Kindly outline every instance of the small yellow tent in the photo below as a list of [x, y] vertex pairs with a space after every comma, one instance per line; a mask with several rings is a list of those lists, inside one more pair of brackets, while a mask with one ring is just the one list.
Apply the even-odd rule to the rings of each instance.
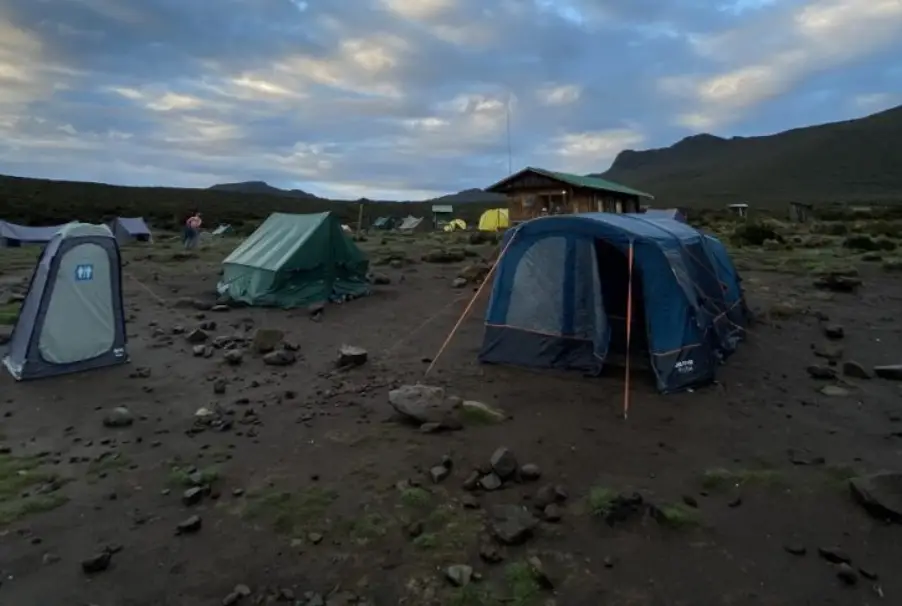
[[480, 218], [478, 228], [481, 231], [488, 231], [495, 232], [509, 227], [509, 218], [508, 209], [504, 208], [498, 208], [485, 211]]
[[467, 230], [467, 225], [463, 220], [459, 219], [454, 219], [447, 223], [443, 228], [445, 232], [451, 232], [459, 230]]

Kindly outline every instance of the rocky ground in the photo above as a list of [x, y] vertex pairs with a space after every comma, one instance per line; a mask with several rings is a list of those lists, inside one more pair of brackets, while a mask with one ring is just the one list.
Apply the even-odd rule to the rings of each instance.
[[[902, 560], [902, 480], [876, 471], [902, 471], [902, 392], [899, 371], [873, 367], [900, 363], [902, 284], [888, 260], [854, 258], [858, 271], [824, 271], [824, 263], [850, 263], [848, 249], [768, 244], [736, 251], [751, 304], [761, 315], [740, 350], [721, 370], [715, 386], [669, 396], [657, 395], [647, 375], [634, 374], [629, 420], [622, 420], [623, 369], [612, 369], [601, 378], [478, 365], [483, 298], [426, 377], [424, 373], [471, 297], [494, 247], [428, 236], [372, 238], [364, 244], [377, 264], [373, 296], [317, 310], [234, 309], [215, 305], [216, 264], [236, 242], [223, 240], [187, 256], [168, 243], [127, 247], [126, 286], [131, 365], [25, 384], [0, 376], [0, 603], [117, 606], [210, 606], [222, 604], [523, 606], [893, 604], [902, 599], [902, 579], [893, 574]], [[35, 251], [1, 251], [0, 290], [13, 297], [0, 316], [12, 314]]]

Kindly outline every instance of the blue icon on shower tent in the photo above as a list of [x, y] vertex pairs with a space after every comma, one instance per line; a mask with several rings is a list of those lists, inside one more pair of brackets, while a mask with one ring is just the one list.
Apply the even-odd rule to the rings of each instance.
[[89, 281], [93, 279], [94, 269], [92, 264], [81, 264], [76, 266], [75, 271], [75, 277], [76, 281]]

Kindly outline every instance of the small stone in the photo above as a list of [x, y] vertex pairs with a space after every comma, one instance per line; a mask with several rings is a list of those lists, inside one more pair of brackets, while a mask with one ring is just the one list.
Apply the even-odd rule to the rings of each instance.
[[690, 495], [684, 495], [682, 498], [684, 504], [690, 507], [694, 508], [698, 508], [698, 502], [696, 498]]
[[237, 349], [231, 349], [225, 352], [224, 356], [224, 360], [230, 365], [235, 366], [239, 365], [243, 362], [244, 351], [236, 348]]
[[509, 479], [515, 474], [518, 469], [518, 463], [516, 458], [510, 450], [504, 447], [499, 447], [492, 455], [490, 459], [490, 464], [494, 472], [503, 480]]
[[192, 534], [198, 532], [202, 526], [202, 520], [199, 515], [194, 515], [179, 523], [176, 528], [176, 535]]
[[103, 426], [110, 428], [122, 428], [131, 426], [134, 422], [134, 417], [127, 407], [121, 406], [112, 409], [103, 417]]
[[824, 326], [824, 333], [827, 338], [835, 340], [844, 339], [844, 327], [840, 325], [836, 324], [828, 324]]
[[544, 520], [548, 522], [555, 523], [560, 521], [562, 517], [562, 511], [559, 505], [553, 503], [544, 507], [542, 512]]
[[439, 465], [437, 466], [433, 466], [430, 470], [430, 476], [433, 483], [440, 483], [450, 475], [450, 469], [443, 465]]
[[184, 491], [182, 498], [182, 503], [187, 506], [195, 505], [203, 499], [204, 493], [204, 488], [198, 487], [193, 487]]
[[488, 563], [497, 563], [503, 560], [503, 556], [498, 547], [488, 542], [483, 542], [479, 548], [479, 555], [482, 560]]
[[81, 567], [83, 572], [88, 575], [100, 573], [108, 569], [112, 558], [112, 553], [105, 550], [86, 559], [81, 562]]
[[213, 393], [217, 395], [221, 395], [226, 393], [228, 382], [224, 379], [220, 378], [213, 381]]
[[336, 365], [342, 368], [360, 366], [366, 363], [368, 359], [368, 351], [362, 348], [350, 345], [342, 345], [339, 350], [339, 356]]
[[847, 585], [855, 585], [858, 581], [858, 574], [848, 563], [841, 563], [836, 568], [836, 576]]
[[252, 339], [252, 345], [253, 351], [259, 354], [266, 354], [275, 351], [282, 343], [284, 339], [284, 332], [280, 330], [267, 328], [260, 328], [256, 330]]
[[555, 585], [547, 572], [541, 559], [536, 556], [531, 556], [526, 560], [531, 574], [535, 581], [544, 589], [553, 589]]
[[424, 529], [422, 522], [412, 522], [405, 528], [407, 535], [411, 538], [415, 538], [422, 535]]
[[465, 278], [460, 277], [456, 277], [452, 282], [452, 287], [455, 288], [462, 288], [466, 286], [468, 282]]
[[474, 495], [470, 494], [466, 494], [462, 497], [461, 502], [464, 508], [469, 509], [479, 509], [480, 505], [479, 501]]
[[875, 366], [873, 369], [875, 375], [880, 378], [887, 380], [902, 381], [902, 364], [897, 364], [895, 365], [891, 365]]
[[871, 374], [862, 365], [854, 361], [849, 360], [844, 363], [842, 368], [844, 376], [861, 379], [871, 379]]
[[539, 521], [523, 507], [518, 505], [498, 505], [491, 510], [491, 518], [490, 529], [494, 537], [500, 542], [507, 545], [519, 545], [527, 541], [532, 535]]
[[790, 543], [785, 545], [784, 546], [784, 550], [789, 553], [793, 555], [800, 556], [804, 556], [807, 552], [807, 548], [803, 545], [795, 543]]
[[480, 478], [479, 482], [479, 486], [483, 489], [487, 491], [493, 491], [499, 489], [503, 483], [500, 477], [495, 473], [490, 473]]
[[879, 575], [872, 570], [862, 566], [858, 568], [858, 571], [864, 578], [875, 581], [879, 579]]
[[210, 338], [207, 332], [203, 330], [198, 328], [193, 330], [185, 336], [188, 343], [194, 344], [198, 344], [206, 342]]
[[851, 557], [844, 551], [838, 547], [818, 547], [818, 553], [821, 558], [831, 563], [838, 564], [849, 564], [851, 561]]
[[521, 466], [519, 471], [520, 477], [523, 481], [533, 481], [538, 480], [541, 476], [541, 471], [537, 464], [528, 463]]
[[837, 378], [836, 370], [830, 367], [814, 365], [810, 365], [807, 369], [808, 374], [814, 379], [823, 380], [832, 380]]
[[230, 307], [228, 305], [222, 304], [218, 304], [213, 306], [210, 310], [211, 312], [215, 312], [219, 313], [226, 312], [230, 311]]
[[821, 394], [830, 397], [844, 397], [850, 395], [850, 392], [846, 389], [842, 387], [834, 385], [825, 385], [818, 390]]
[[194, 345], [192, 349], [192, 354], [193, 352], [194, 357], [202, 357], [206, 354], [207, 346], [202, 344], [198, 345]]
[[481, 476], [478, 471], [473, 471], [467, 477], [463, 483], [462, 488], [467, 491], [472, 491], [478, 488]]
[[463, 587], [469, 585], [473, 576], [473, 570], [471, 566], [460, 564], [448, 566], [445, 571], [445, 576], [451, 584], [457, 587]]
[[60, 561], [60, 555], [53, 553], [45, 553], [42, 558], [42, 563], [45, 565], [51, 565], [56, 563]]
[[314, 532], [310, 532], [307, 536], [308, 541], [313, 545], [317, 545], [322, 542], [324, 536], [320, 533]]
[[265, 354], [263, 358], [264, 363], [271, 366], [288, 366], [296, 362], [296, 356], [293, 352], [283, 349]]

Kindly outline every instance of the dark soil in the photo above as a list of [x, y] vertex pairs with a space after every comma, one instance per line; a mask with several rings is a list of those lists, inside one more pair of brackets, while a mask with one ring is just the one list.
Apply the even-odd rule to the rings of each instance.
[[[150, 257], [132, 250], [127, 282], [131, 365], [18, 385], [4, 373], [0, 383], [0, 442], [11, 450], [0, 456], [0, 603], [14, 605], [216, 606], [242, 583], [251, 594], [231, 596], [245, 605], [270, 601], [303, 604], [445, 605], [532, 604], [646, 606], [892, 604], [902, 596], [902, 528], [875, 521], [850, 499], [846, 479], [860, 472], [899, 468], [902, 449], [902, 393], [898, 384], [878, 379], [816, 381], [805, 367], [828, 363], [813, 352], [824, 343], [822, 315], [845, 327], [844, 356], [865, 366], [899, 363], [902, 283], [874, 270], [858, 294], [817, 295], [808, 276], [744, 272], [751, 305], [762, 311], [792, 299], [803, 303], [753, 326], [748, 339], [720, 371], [718, 385], [669, 396], [658, 395], [646, 374], [633, 375], [629, 419], [622, 419], [623, 369], [613, 368], [602, 377], [478, 365], [485, 293], [428, 376], [423, 375], [474, 292], [450, 287], [462, 264], [378, 268], [393, 280], [369, 298], [327, 307], [319, 323], [302, 311], [235, 309], [220, 314], [174, 307], [177, 297], [209, 298], [216, 274], [213, 256], [178, 261], [160, 244]], [[418, 382], [446, 387], [447, 393], [499, 407], [513, 417], [498, 424], [469, 424], [461, 431], [428, 435], [397, 421], [386, 397], [391, 387]], [[239, 367], [226, 365], [219, 350], [211, 358], [195, 357], [183, 335], [151, 336], [213, 319], [218, 325], [211, 336], [278, 327], [299, 347], [299, 362], [283, 368], [266, 366], [248, 351]], [[542, 522], [525, 546], [497, 546], [502, 563], [485, 563], [479, 554], [491, 505], [531, 503], [544, 483], [567, 488], [559, 523]], [[537, 483], [509, 483], [468, 503], [462, 481], [501, 445], [542, 470]], [[818, 551], [836, 546], [877, 579], [846, 585]], [[614, 496], [638, 492], [652, 505], [624, 522], [606, 523]], [[191, 432], [198, 408], [233, 410], [231, 430]], [[366, 348], [370, 360], [361, 367], [335, 372], [336, 353], [343, 343]], [[472, 566], [483, 578], [463, 590], [450, 586], [442, 571], [454, 563]], [[195, 506], [181, 503], [194, 467], [210, 487]], [[101, 424], [107, 410], [125, 405], [136, 419], [118, 430]], [[543, 588], [525, 562], [534, 554], [542, 560], [554, 588]], [[81, 561], [112, 550], [108, 569], [86, 575]], [[433, 485], [428, 473], [447, 454], [453, 463], [450, 478]], [[200, 531], [176, 535], [176, 526], [194, 514], [202, 518]], [[817, 392], [825, 383], [843, 386], [849, 394], [832, 398]], [[225, 380], [225, 394], [214, 393], [214, 383]]]

